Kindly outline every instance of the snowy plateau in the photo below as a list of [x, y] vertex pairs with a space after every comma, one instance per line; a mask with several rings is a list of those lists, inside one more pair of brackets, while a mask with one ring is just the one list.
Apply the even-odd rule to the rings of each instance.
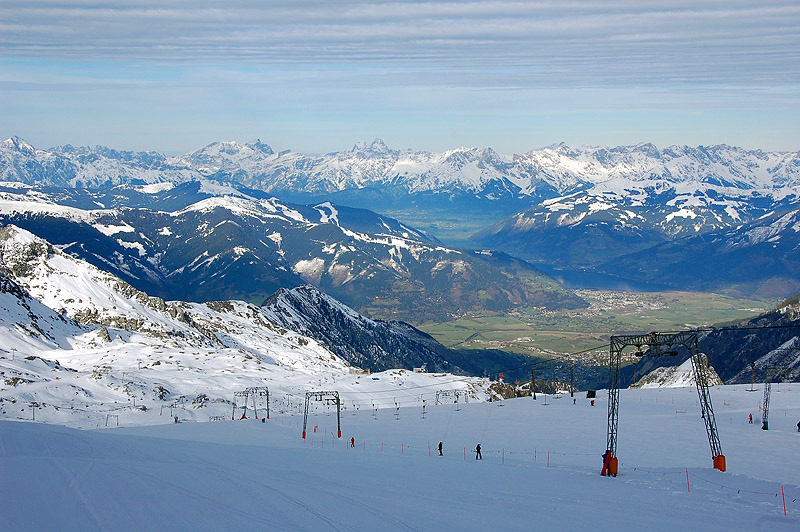
[[[678, 374], [670, 386], [622, 391], [619, 428], [620, 475], [610, 478], [599, 475], [606, 439], [606, 393], [601, 389], [594, 400], [569, 393], [505, 400], [493, 395], [488, 381], [480, 378], [399, 370], [364, 374], [309, 337], [279, 325], [269, 310], [242, 302], [184, 303], [155, 298], [13, 226], [3, 228], [0, 288], [0, 409], [0, 476], [2, 484], [0, 531], [476, 530], [554, 530], [692, 530], [796, 530], [800, 524], [800, 463], [797, 458], [800, 384], [773, 384], [770, 431], [746, 422], [750, 412], [758, 419], [762, 393], [751, 393], [745, 385], [714, 386], [711, 391], [728, 472], [713, 470], [696, 391]], [[235, 408], [235, 392], [250, 387], [269, 387], [270, 411]], [[329, 401], [310, 401], [306, 439], [302, 438], [305, 391], [336, 390], [341, 396], [341, 417]], [[481, 444], [483, 460], [476, 460], [475, 445]]]

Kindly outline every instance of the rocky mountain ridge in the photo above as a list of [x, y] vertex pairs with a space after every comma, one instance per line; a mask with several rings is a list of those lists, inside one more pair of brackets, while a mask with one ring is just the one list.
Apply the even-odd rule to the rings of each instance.
[[[135, 153], [99, 148], [63, 147], [40, 151], [16, 137], [0, 143], [0, 177], [14, 182], [66, 187], [83, 186], [107, 191], [100, 204], [126, 206], [111, 189], [132, 186], [146, 200], [143, 190], [165, 190], [178, 184], [203, 182], [207, 188], [246, 190], [250, 197], [263, 198], [274, 195], [297, 204], [358, 205], [406, 219], [435, 232], [439, 229], [462, 246], [498, 250], [529, 261], [564, 279], [573, 279], [575, 286], [667, 288], [685, 288], [685, 279], [674, 276], [690, 258], [684, 249], [709, 257], [726, 232], [747, 231], [800, 209], [800, 155], [796, 152], [770, 152], [727, 146], [673, 146], [660, 149], [651, 144], [616, 147], [569, 147], [561, 143], [522, 154], [502, 155], [489, 148], [460, 148], [440, 153], [392, 149], [378, 139], [371, 143], [358, 143], [350, 150], [322, 155], [305, 155], [290, 151], [277, 153], [261, 141], [247, 143], [217, 142], [180, 157], [169, 157], [150, 152]], [[753, 260], [774, 262], [753, 278], [726, 279], [726, 268], [716, 268], [691, 284], [693, 289], [734, 292], [745, 296], [784, 297], [800, 287], [800, 274], [779, 266], [792, 260], [792, 255], [778, 248], [770, 257], [761, 249], [751, 254]], [[172, 213], [182, 200], [164, 193], [159, 201]], [[604, 280], [599, 285], [588, 280], [598, 275]]]
[[545, 197], [555, 197], [597, 186], [608, 188], [612, 186], [661, 187], [683, 183], [741, 190], [772, 190], [779, 196], [781, 189], [800, 187], [800, 152], [768, 152], [721, 145], [705, 147], [671, 146], [661, 150], [650, 144], [614, 147], [571, 147], [561, 144], [533, 150], [524, 154], [502, 155], [489, 148], [458, 148], [439, 153], [410, 150], [392, 150], [378, 138], [370, 144], [358, 143], [351, 150], [321, 155], [307, 155], [289, 151], [277, 153], [259, 140], [247, 143], [217, 142], [183, 156], [169, 157], [153, 152], [126, 152], [99, 146], [95, 148], [64, 146], [47, 150], [36, 149], [17, 136], [0, 142], [0, 179], [31, 184], [96, 188], [107, 185], [181, 182], [205, 177], [221, 181], [232, 181], [274, 194], [283, 192], [330, 197], [334, 193], [375, 187], [402, 190], [407, 194], [430, 192], [449, 194], [458, 191], [496, 200], [527, 196], [539, 200]]
[[[523, 261], [496, 252], [460, 250], [443, 246], [419, 231], [366, 210], [339, 207], [327, 202], [311, 206], [293, 205], [272, 197], [260, 198], [213, 188], [205, 192], [193, 182], [150, 193], [153, 203], [177, 203], [184, 193], [192, 203], [171, 212], [138, 207], [99, 208], [110, 194], [118, 199], [131, 191], [127, 188], [114, 188], [95, 195], [87, 191], [21, 186], [0, 186], [0, 221], [24, 227], [65, 251], [86, 260], [128, 282], [132, 286], [165, 299], [196, 301], [239, 299], [259, 303], [279, 289], [311, 283], [359, 311], [386, 318], [417, 322], [439, 319], [476, 309], [498, 310], [516, 305], [580, 307], [586, 303]], [[72, 207], [94, 203], [94, 209]], [[139, 189], [133, 197], [138, 197], [147, 193]]]

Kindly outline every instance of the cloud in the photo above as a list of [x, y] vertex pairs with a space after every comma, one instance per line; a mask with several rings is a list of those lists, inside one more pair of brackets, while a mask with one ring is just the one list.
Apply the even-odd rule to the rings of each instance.
[[62, 1], [5, 1], [0, 9], [0, 49], [5, 59], [132, 63], [167, 65], [224, 63], [230, 67], [285, 66], [299, 70], [326, 67], [354, 68], [353, 73], [373, 82], [377, 78], [367, 72], [391, 70], [399, 76], [422, 71], [437, 74], [420, 76], [418, 82], [486, 87], [547, 86], [616, 86], [797, 84], [800, 79], [800, 5], [795, 1], [723, 1], [599, 2], [595, 1], [537, 2], [493, 1], [439, 2], [286, 1], [282, 2], [207, 1], [68, 2]]

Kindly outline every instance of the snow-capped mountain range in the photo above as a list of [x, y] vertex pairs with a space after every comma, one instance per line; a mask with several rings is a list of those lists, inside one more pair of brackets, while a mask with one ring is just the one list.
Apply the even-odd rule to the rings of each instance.
[[217, 142], [183, 156], [169, 157], [153, 152], [129, 152], [100, 147], [95, 148], [64, 146], [46, 150], [36, 149], [17, 136], [0, 142], [0, 179], [43, 185], [99, 187], [108, 184], [175, 182], [210, 177], [223, 178], [275, 194], [281, 192], [327, 195], [352, 189], [379, 187], [402, 190], [406, 193], [461, 191], [486, 198], [559, 196], [596, 186], [603, 190], [650, 186], [660, 190], [670, 185], [689, 184], [694, 188], [703, 187], [772, 191], [778, 196], [785, 194], [782, 190], [800, 186], [800, 152], [766, 152], [723, 145], [705, 147], [673, 146], [660, 150], [651, 144], [619, 147], [568, 147], [562, 143], [522, 154], [502, 155], [489, 148], [459, 148], [439, 153], [391, 149], [379, 138], [370, 144], [358, 143], [351, 150], [321, 155], [307, 155], [289, 151], [277, 153], [259, 140], [247, 143]]
[[[289, 151], [277, 153], [260, 141], [247, 143], [217, 142], [183, 156], [169, 157], [153, 152], [123, 152], [101, 147], [37, 149], [16, 136], [0, 143], [0, 179], [44, 186], [104, 188], [130, 183], [152, 192], [179, 183], [205, 180], [209, 187], [244, 187], [293, 202], [361, 206], [405, 218], [429, 229], [453, 225], [448, 234], [462, 245], [499, 250], [543, 266], [549, 271], [566, 269], [579, 285], [587, 279], [582, 270], [623, 277], [620, 282], [660, 287], [685, 288], [685, 279], [671, 278], [681, 261], [692, 260], [680, 250], [703, 248], [705, 241], [742, 241], [742, 235], [780, 231], [772, 222], [800, 209], [800, 152], [768, 152], [721, 145], [705, 147], [672, 146], [660, 150], [651, 144], [616, 147], [570, 147], [560, 144], [515, 155], [502, 155], [489, 148], [459, 148], [440, 153], [392, 149], [380, 140], [357, 144], [350, 150], [322, 155], [307, 155]], [[729, 281], [724, 269], [715, 269], [712, 278], [694, 282], [692, 288], [733, 291], [766, 297], [785, 297], [800, 288], [800, 274], [767, 268], [752, 279]], [[675, 259], [662, 253], [657, 264], [632, 267], [642, 261], [633, 255], [659, 249], [677, 249]], [[109, 206], [137, 206], [112, 193], [97, 202]], [[778, 248], [770, 258], [778, 265], [792, 260]], [[162, 210], [172, 212], [179, 207], [162, 194]], [[652, 266], [662, 267], [668, 274], [651, 279]], [[772, 237], [792, 241], [790, 232]], [[466, 228], [481, 230], [470, 236]]]
[[[329, 202], [307, 206], [289, 204], [267, 196], [255, 197], [230, 187], [221, 187], [205, 182], [190, 182], [175, 186], [115, 187], [101, 191], [36, 187], [14, 183], [0, 184], [0, 221], [23, 227], [68, 252], [118, 276], [137, 288], [165, 299], [199, 301], [238, 299], [259, 303], [280, 288], [292, 288], [309, 282], [360, 311], [370, 310], [370, 314], [419, 323], [429, 319], [440, 319], [478, 308], [510, 308], [516, 304], [576, 308], [586, 303], [523, 261], [496, 252], [460, 250], [446, 247], [408, 226], [366, 210], [334, 206]], [[107, 204], [128, 206], [107, 209]]]

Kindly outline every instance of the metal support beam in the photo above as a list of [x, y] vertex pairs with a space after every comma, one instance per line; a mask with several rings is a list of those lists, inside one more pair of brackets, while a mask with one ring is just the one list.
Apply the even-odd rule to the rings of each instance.
[[242, 391], [234, 391], [234, 402], [232, 416], [232, 420], [236, 420], [236, 411], [238, 407], [243, 409], [240, 419], [246, 419], [247, 404], [249, 393], [246, 389]]
[[[769, 369], [765, 372], [763, 407], [762, 426], [762, 430], [769, 430], [769, 425], [768, 420], [770, 399], [771, 397], [771, 385], [775, 378], [779, 376], [783, 378], [787, 377], [791, 380], [793, 372], [799, 368], [787, 367], [777, 367]], [[754, 364], [750, 364], [754, 367]]]
[[337, 423], [338, 437], [341, 438], [341, 403], [339, 395], [337, 391], [317, 391], [315, 392], [306, 392], [305, 397], [305, 405], [302, 438], [306, 439], [306, 433], [308, 414], [309, 400], [313, 398], [318, 401], [325, 399], [329, 399], [335, 401], [337, 409]]
[[697, 352], [697, 345], [695, 338], [694, 351], [691, 358], [698, 396], [701, 408], [701, 414], [705, 424], [709, 443], [715, 467], [717, 467], [717, 457], [722, 455], [721, 445], [720, 444], [708, 384], [708, 370], [709, 364], [707, 358], [704, 354]]
[[454, 403], [458, 405], [460, 397], [464, 397], [466, 403], [468, 403], [469, 396], [467, 390], [438, 390], [436, 393], [436, 405], [443, 404], [445, 399], [451, 398]]
[[764, 386], [763, 412], [762, 421], [762, 430], [768, 430], [769, 426], [768, 421], [769, 406], [771, 393], [771, 383], [768, 379]]
[[719, 440], [708, 385], [708, 366], [706, 356], [699, 353], [697, 331], [692, 331], [662, 333], [654, 332], [642, 335], [630, 335], [614, 336], [610, 337], [608, 422], [607, 441], [603, 468], [601, 474], [617, 476], [617, 449], [619, 394], [621, 382], [620, 371], [622, 351], [627, 347], [636, 347], [638, 356], [642, 356], [641, 348], [648, 347], [647, 356], [672, 356], [677, 354], [676, 347], [682, 346], [689, 350], [702, 413], [712, 454], [714, 467], [723, 471], [726, 467]]
[[253, 409], [255, 414], [255, 418], [258, 419], [258, 407], [260, 402], [266, 411], [265, 419], [269, 419], [270, 415], [269, 406], [269, 391], [268, 387], [264, 386], [262, 387], [249, 387], [245, 390], [248, 394], [248, 400], [252, 398]]
[[570, 372], [570, 397], [574, 397], [574, 362], [571, 363]]

